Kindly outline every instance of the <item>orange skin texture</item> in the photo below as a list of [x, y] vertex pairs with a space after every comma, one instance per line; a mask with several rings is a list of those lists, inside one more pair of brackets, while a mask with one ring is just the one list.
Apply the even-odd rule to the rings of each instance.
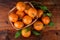
[[19, 17], [24, 18], [22, 17], [26, 14], [22, 11], [17, 11], [16, 13]]
[[23, 22], [26, 24], [30, 24], [32, 22], [32, 18], [31, 17], [26, 15], [26, 16], [23, 17]]
[[43, 10], [38, 10], [37, 13], [39, 19], [43, 14]]
[[44, 27], [42, 22], [38, 21], [34, 23], [34, 29], [38, 31], [42, 30], [43, 28]]
[[23, 37], [30, 37], [31, 33], [31, 31], [26, 31], [26, 29], [22, 29], [22, 33], [21, 31]]
[[42, 18], [42, 22], [47, 25], [48, 23], [49, 25], [50, 20], [51, 19], [47, 16], [43, 17]]
[[12, 22], [16, 22], [18, 20], [18, 16], [16, 14], [12, 13], [9, 15], [9, 20]]
[[20, 21], [18, 21], [14, 23], [15, 28], [20, 29], [24, 26], [24, 23]]
[[25, 3], [23, 2], [18, 2], [16, 5], [17, 10], [22, 11], [24, 11], [26, 7]]
[[26, 8], [24, 12], [27, 14], [30, 7], [29, 5], [26, 5]]
[[33, 18], [37, 16], [37, 10], [34, 8], [30, 8], [28, 11], [28, 15]]

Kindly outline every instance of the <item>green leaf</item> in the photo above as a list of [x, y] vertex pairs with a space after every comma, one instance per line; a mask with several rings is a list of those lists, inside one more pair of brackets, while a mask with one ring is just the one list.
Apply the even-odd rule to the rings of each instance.
[[51, 17], [52, 15], [52, 13], [44, 13], [43, 16], [47, 16]]
[[30, 27], [27, 27], [26, 30], [26, 32], [30, 31]]
[[47, 16], [51, 17], [52, 15], [52, 13], [47, 13]]
[[47, 10], [49, 9], [45, 6], [40, 6], [41, 9], [45, 11], [46, 10]]
[[54, 24], [55, 23], [51, 22], [50, 21], [49, 26], [54, 26]]
[[17, 37], [21, 36], [21, 30], [20, 30], [16, 32], [15, 37], [15, 38], [19, 38]]
[[46, 12], [45, 14], [44, 12], [43, 16], [47, 16]]
[[41, 34], [40, 33], [36, 31], [32, 31], [33, 34], [37, 36]]
[[31, 1], [31, 2], [35, 8], [44, 10], [45, 11], [49, 9], [47, 7], [42, 5], [38, 2], [34, 1]]

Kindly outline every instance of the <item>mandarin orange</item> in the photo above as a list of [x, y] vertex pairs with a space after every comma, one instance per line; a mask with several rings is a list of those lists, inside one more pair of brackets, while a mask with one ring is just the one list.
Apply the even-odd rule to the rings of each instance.
[[24, 11], [26, 7], [25, 3], [23, 2], [18, 2], [16, 5], [17, 10], [22, 11]]
[[43, 28], [44, 27], [42, 22], [38, 21], [34, 23], [34, 29], [38, 31], [42, 30]]
[[38, 10], [37, 13], [38, 18], [40, 18], [43, 14], [43, 10]]
[[12, 13], [10, 14], [9, 15], [9, 20], [12, 22], [16, 22], [18, 20], [18, 16], [16, 14]]
[[23, 11], [17, 11], [16, 14], [20, 17], [22, 18], [25, 14]]
[[51, 19], [47, 16], [43, 17], [42, 18], [42, 22], [47, 25], [48, 23], [49, 25], [50, 20]]
[[35, 8], [31, 8], [29, 9], [27, 14], [31, 17], [33, 18], [37, 16], [37, 10]]
[[32, 22], [32, 18], [29, 16], [27, 15], [23, 17], [23, 22], [26, 24], [30, 24]]
[[14, 23], [15, 28], [20, 29], [24, 26], [24, 23], [20, 21], [18, 21]]
[[22, 29], [22, 33], [21, 31], [23, 37], [29, 37], [31, 35], [31, 31], [29, 30], [28, 32], [26, 29]]

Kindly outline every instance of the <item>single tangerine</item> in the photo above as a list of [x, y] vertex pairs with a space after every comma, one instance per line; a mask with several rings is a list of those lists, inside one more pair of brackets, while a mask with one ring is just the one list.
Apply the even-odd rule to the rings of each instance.
[[42, 30], [43, 28], [44, 27], [42, 22], [38, 21], [34, 23], [34, 29], [38, 31]]
[[14, 23], [15, 28], [20, 29], [24, 26], [24, 23], [20, 21], [18, 21]]
[[21, 31], [23, 37], [29, 37], [31, 35], [31, 31], [29, 30], [28, 32], [26, 29], [22, 29], [22, 33]]
[[9, 20], [12, 22], [16, 22], [18, 20], [18, 16], [16, 14], [12, 13], [10, 14], [9, 15]]
[[17, 10], [22, 11], [24, 11], [26, 7], [26, 4], [23, 2], [18, 2], [16, 5]]
[[43, 10], [38, 10], [37, 13], [38, 18], [40, 18], [43, 14]]
[[31, 17], [33, 18], [37, 16], [37, 10], [35, 8], [31, 8], [29, 9], [27, 14]]
[[43, 17], [42, 18], [42, 22], [47, 25], [48, 23], [49, 25], [50, 20], [51, 19], [47, 16]]
[[32, 18], [29, 16], [27, 15], [23, 17], [23, 22], [26, 24], [30, 24], [32, 22]]
[[22, 11], [17, 11], [16, 13], [19, 17], [24, 18], [22, 17], [26, 14]]

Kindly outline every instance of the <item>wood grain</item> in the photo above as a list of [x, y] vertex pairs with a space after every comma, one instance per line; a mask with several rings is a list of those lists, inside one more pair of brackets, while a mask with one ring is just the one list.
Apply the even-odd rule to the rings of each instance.
[[53, 16], [52, 15], [52, 20], [55, 24], [55, 26], [51, 28], [49, 27], [48, 27], [44, 30], [40, 36], [36, 36], [32, 35], [32, 36], [28, 38], [20, 37], [17, 39], [14, 38], [14, 35], [16, 31], [11, 25], [9, 22], [8, 17], [8, 13], [10, 9], [11, 11], [11, 7], [12, 9], [14, 5], [15, 7], [15, 4], [19, 1], [32, 1], [30, 0], [0, 0], [0, 33], [1, 37], [0, 35], [0, 40], [60, 40], [60, 30], [59, 32], [60, 28], [60, 0], [48, 0], [50, 1], [46, 0], [36, 0], [34, 1], [38, 1], [42, 4], [48, 7], [48, 9], [52, 12]]

